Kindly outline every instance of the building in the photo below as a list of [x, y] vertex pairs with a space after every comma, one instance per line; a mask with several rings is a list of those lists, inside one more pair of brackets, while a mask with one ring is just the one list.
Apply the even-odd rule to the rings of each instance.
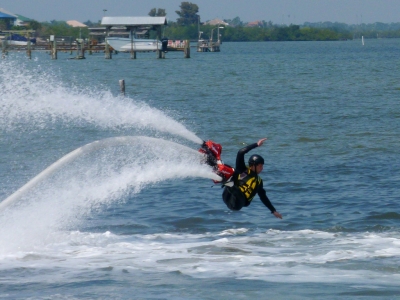
[[259, 20], [251, 22], [250, 22], [246, 24], [246, 27], [263, 27], [263, 22], [261, 21], [257, 21]]
[[12, 25], [13, 27], [17, 19], [17, 17], [16, 15], [9, 12], [2, 8], [0, 8], [0, 30], [7, 30], [11, 29]]
[[88, 26], [82, 23], [75, 20], [69, 20], [71, 21], [66, 21], [66, 23], [72, 27], [86, 27], [84, 28], [88, 27]]
[[206, 25], [214, 25], [212, 26], [216, 25], [214, 26], [219, 25], [223, 25], [228, 26], [229, 24], [220, 19], [214, 19], [209, 21], [208, 21], [203, 24]]
[[18, 26], [25, 26], [29, 25], [30, 22], [33, 21], [33, 20], [18, 14], [16, 14], [17, 18], [16, 22], [15, 20], [15, 25]]

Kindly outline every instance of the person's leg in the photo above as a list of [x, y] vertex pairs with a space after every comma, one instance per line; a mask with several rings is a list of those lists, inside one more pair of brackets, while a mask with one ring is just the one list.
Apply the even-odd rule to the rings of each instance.
[[222, 196], [224, 202], [230, 210], [239, 210], [244, 206], [245, 202], [244, 201], [244, 197], [239, 193], [241, 193], [239, 189], [235, 186], [231, 187], [225, 187]]

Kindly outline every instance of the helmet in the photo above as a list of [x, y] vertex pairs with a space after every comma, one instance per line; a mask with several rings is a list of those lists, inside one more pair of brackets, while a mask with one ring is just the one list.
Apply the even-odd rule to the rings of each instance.
[[261, 164], [264, 164], [264, 159], [259, 155], [256, 154], [252, 155], [249, 159], [248, 164], [249, 162], [249, 166]]

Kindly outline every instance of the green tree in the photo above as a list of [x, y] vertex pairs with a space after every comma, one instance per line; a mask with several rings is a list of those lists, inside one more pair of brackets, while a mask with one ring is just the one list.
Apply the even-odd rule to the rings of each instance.
[[162, 17], [162, 16], [166, 16], [166, 10], [164, 9], [158, 8], [157, 13], [156, 15]]
[[180, 6], [181, 10], [175, 12], [177, 13], [179, 17], [177, 20], [178, 25], [186, 25], [197, 24], [199, 17], [198, 13], [199, 7], [195, 4], [188, 2], [181, 2]]
[[7, 30], [11, 28], [12, 26], [12, 24], [11, 19], [6, 18], [4, 19], [0, 19], [0, 30]]
[[166, 11], [165, 9], [157, 8], [159, 9], [153, 8], [152, 8], [148, 14], [148, 15], [153, 17], [158, 16], [166, 16]]
[[40, 30], [42, 27], [41, 23], [37, 22], [39, 21], [33, 20], [31, 22], [30, 20], [28, 27], [33, 30]]
[[229, 22], [228, 23], [233, 26], [235, 27], [239, 27], [243, 26], [243, 22], [241, 21], [240, 17], [236, 16], [238, 17], [236, 17]]
[[80, 36], [83, 38], [87, 38], [89, 34], [89, 32], [88, 28], [83, 28], [73, 27], [69, 26], [66, 22], [62, 21], [56, 21], [54, 20], [49, 23], [45, 22], [46, 23], [41, 23], [42, 27], [40, 36], [47, 37], [51, 35], [54, 35], [59, 37], [62, 36], [70, 36], [74, 38], [79, 38]]

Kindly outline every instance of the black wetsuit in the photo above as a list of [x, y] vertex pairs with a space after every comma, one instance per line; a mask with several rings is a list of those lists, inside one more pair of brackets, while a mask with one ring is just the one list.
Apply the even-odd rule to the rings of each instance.
[[230, 187], [226, 186], [222, 196], [223, 200], [229, 209], [234, 210], [239, 210], [243, 207], [249, 206], [254, 196], [258, 194], [264, 205], [270, 209], [271, 213], [276, 211], [274, 207], [268, 198], [265, 190], [263, 187], [263, 181], [255, 172], [246, 167], [244, 156], [251, 150], [259, 146], [256, 142], [243, 148], [238, 151], [236, 159], [236, 165], [235, 172], [233, 176], [234, 186]]

